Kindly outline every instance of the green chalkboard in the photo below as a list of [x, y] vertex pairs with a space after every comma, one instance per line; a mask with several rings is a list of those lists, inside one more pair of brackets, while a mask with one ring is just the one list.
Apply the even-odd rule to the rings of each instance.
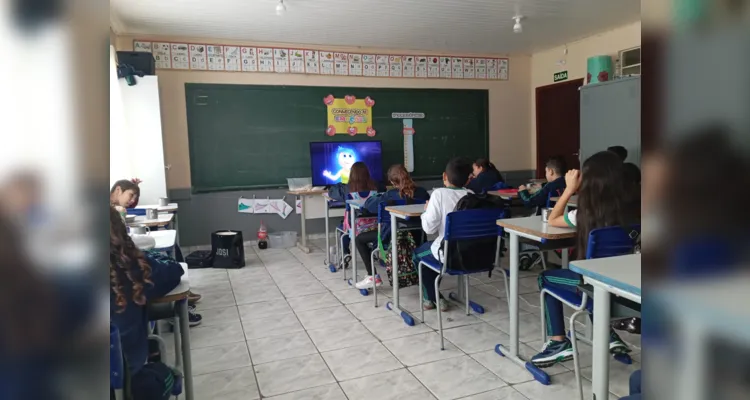
[[[403, 161], [402, 120], [392, 118], [393, 112], [417, 112], [425, 114], [425, 119], [414, 119], [414, 142], [415, 164], [413, 175], [416, 179], [436, 178], [442, 174], [446, 163], [451, 157], [462, 156], [471, 159], [489, 156], [488, 125], [488, 92], [484, 90], [366, 88], [338, 87], [236, 85], [187, 83], [186, 88], [186, 102], [192, 187], [193, 193], [286, 186], [286, 178], [310, 176], [309, 142], [381, 140], [383, 148], [383, 168]], [[376, 137], [340, 135], [330, 137], [325, 134], [327, 123], [326, 108], [322, 98], [332, 93], [336, 98], [353, 95], [359, 98], [369, 96], [377, 102], [373, 108], [373, 126], [377, 133]]]

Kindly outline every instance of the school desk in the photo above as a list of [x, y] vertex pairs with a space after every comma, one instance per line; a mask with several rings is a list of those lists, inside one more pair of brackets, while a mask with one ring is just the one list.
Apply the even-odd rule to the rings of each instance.
[[179, 285], [162, 298], [153, 300], [154, 303], [175, 303], [176, 315], [177, 323], [174, 324], [175, 354], [176, 367], [182, 371], [184, 378], [185, 396], [186, 400], [192, 400], [194, 399], [190, 337], [189, 325], [188, 304], [187, 296], [190, 290], [189, 273], [188, 267], [186, 263], [179, 263], [184, 271]]
[[[567, 203], [566, 210], [570, 208], [571, 207], [577, 207], [577, 203], [578, 197], [577, 195], [572, 195]], [[555, 196], [557, 197], [550, 197], [550, 202], [555, 202], [559, 201], [560, 197]]]
[[[502, 227], [509, 235], [509, 261], [510, 265], [509, 286], [510, 340], [509, 348], [498, 344], [495, 349], [497, 353], [508, 358], [522, 368], [529, 370], [535, 379], [546, 385], [550, 382], [549, 374], [533, 366], [519, 356], [519, 341], [518, 332], [519, 328], [518, 315], [518, 287], [519, 265], [519, 237], [527, 238], [540, 243], [545, 243], [549, 241], [570, 239], [575, 237], [576, 229], [552, 227], [542, 221], [541, 216], [532, 216], [520, 218], [502, 219], [497, 220], [497, 224]], [[563, 268], [567, 267], [568, 261], [568, 251], [562, 251], [562, 258]], [[500, 246], [500, 240], [497, 245]]]
[[[384, 208], [390, 213], [391, 233], [391, 244], [392, 260], [398, 260], [397, 237], [398, 230], [397, 219], [408, 220], [406, 219], [420, 217], [425, 211], [425, 204], [411, 204], [413, 205], [391, 206]], [[393, 300], [392, 298], [393, 308], [386, 302], [386, 308], [394, 312], [402, 318], [407, 325], [413, 326], [415, 319], [411, 313], [400, 307], [399, 297], [398, 267], [392, 269], [393, 291]]]
[[176, 231], [176, 243], [179, 244], [178, 214], [178, 203], [170, 203], [166, 206], [154, 205], [140, 205], [135, 208], [140, 209], [151, 209], [156, 208], [158, 213], [169, 213], [174, 214], [173, 220], [168, 228]]
[[488, 191], [487, 194], [489, 195], [496, 196], [509, 201], [514, 199], [519, 198], [518, 191], [514, 191], [507, 189], [503, 189], [499, 190], [493, 191]]
[[148, 227], [159, 227], [169, 225], [172, 221], [174, 217], [174, 214], [168, 213], [164, 213], [162, 214], [158, 214], [156, 219], [149, 219], [145, 216], [136, 216], [133, 221], [126, 223], [129, 225], [142, 225]]
[[331, 255], [330, 248], [330, 228], [329, 223], [330, 217], [343, 217], [345, 212], [345, 202], [337, 201], [329, 197], [327, 193], [323, 193], [323, 197], [325, 201], [325, 247], [324, 252], [327, 254], [323, 264], [329, 267], [330, 272], [336, 272], [336, 266], [333, 262], [335, 261], [330, 259]]
[[[310, 252], [307, 242], [306, 225], [306, 220], [311, 219], [326, 218], [326, 224], [329, 216], [338, 216], [339, 212], [333, 211], [329, 213], [327, 207], [326, 201], [323, 195], [328, 193], [326, 189], [315, 189], [313, 190], [299, 190], [289, 191], [286, 193], [301, 198], [301, 223], [300, 242], [296, 243], [300, 249], [306, 253]], [[328, 234], [328, 227], [326, 227], [326, 234]], [[341, 216], [343, 216], [343, 212], [340, 212]], [[329, 252], [328, 248], [324, 251]]]
[[593, 394], [595, 399], [607, 399], [609, 395], [609, 365], [610, 355], [609, 350], [610, 312], [611, 294], [629, 299], [640, 304], [641, 300], [641, 254], [635, 254], [621, 256], [573, 261], [569, 269], [582, 275], [585, 283], [591, 284], [594, 288], [594, 313], [592, 346], [593, 350], [592, 379]]
[[[353, 228], [349, 230], [350, 240], [351, 262], [352, 264], [353, 278], [349, 280], [349, 284], [353, 286], [357, 281], [358, 277], [357, 270], [357, 266], [356, 241], [356, 229], [352, 229], [356, 226], [356, 217], [362, 206], [357, 200], [347, 200], [346, 203], [350, 209], [350, 227]], [[368, 291], [365, 289], [359, 291], [363, 295], [367, 295]], [[344, 275], [344, 280], [347, 280], [346, 275], [346, 269], [343, 267]], [[344, 250], [340, 249], [343, 255]]]

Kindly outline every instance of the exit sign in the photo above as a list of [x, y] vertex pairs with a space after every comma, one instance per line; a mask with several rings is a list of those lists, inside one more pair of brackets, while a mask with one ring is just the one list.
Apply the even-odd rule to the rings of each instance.
[[557, 82], [567, 80], [568, 78], [568, 71], [560, 71], [562, 72], [555, 73], [553, 76], [553, 82]]

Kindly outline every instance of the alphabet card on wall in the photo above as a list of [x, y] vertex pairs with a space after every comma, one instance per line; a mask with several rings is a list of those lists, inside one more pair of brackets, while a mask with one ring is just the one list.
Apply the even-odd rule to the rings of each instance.
[[473, 79], [475, 76], [475, 72], [474, 59], [472, 58], [465, 58], [463, 59], [464, 67], [464, 78], [467, 79]]
[[390, 77], [401, 77], [403, 73], [403, 56], [389, 56], [390, 70]]
[[486, 62], [487, 60], [482, 58], [478, 58], [474, 60], [475, 62], [475, 78], [480, 79], [486, 79], [487, 77]]
[[167, 43], [153, 43], [153, 55], [155, 60], [155, 64], [156, 68], [171, 68], [172, 65], [170, 51], [170, 45]]
[[376, 55], [370, 55], [366, 54], [362, 56], [363, 66], [362, 64], [363, 70], [363, 76], [367, 76], [372, 77], [377, 76], [377, 72]]
[[242, 71], [249, 72], [254, 72], [258, 70], [257, 55], [257, 49], [253, 47], [241, 47], [241, 53]]
[[440, 60], [440, 78], [446, 78], [450, 79], [452, 76], [452, 61], [450, 57], [441, 57]]
[[415, 76], [415, 57], [413, 56], [404, 56], [403, 59], [403, 72], [402, 76], [404, 77], [408, 77], [410, 78]]
[[133, 51], [139, 52], [143, 52], [152, 53], [152, 43], [147, 41], [134, 41]]
[[273, 49], [274, 55], [273, 54], [274, 64], [274, 71], [278, 73], [289, 73], [289, 49]]
[[452, 78], [456, 79], [457, 78], [463, 78], [463, 59], [459, 57], [453, 57], [451, 60], [452, 64], [452, 68], [451, 70], [452, 74]]
[[258, 48], [258, 72], [274, 72], [274, 54], [273, 49], [269, 48]]
[[419, 78], [426, 78], [428, 75], [428, 57], [424, 56], [416, 56], [415, 72], [415, 76]]
[[334, 52], [320, 51], [320, 74], [325, 75], [334, 75], [335, 68], [334, 67]]
[[[440, 59], [435, 56], [428, 56], [428, 78], [439, 78], [442, 76]], [[448, 68], [448, 76], [450, 74]]]
[[225, 62], [224, 57], [223, 46], [209, 45], [207, 46], [208, 64], [208, 69], [214, 71], [221, 71], [225, 70]]
[[224, 51], [225, 71], [240, 71], [241, 69], [240, 48], [237, 46], [224, 46]]
[[389, 68], [388, 55], [376, 55], [377, 71], [377, 77], [388, 77], [390, 74]]
[[190, 44], [189, 48], [190, 58], [190, 70], [207, 70], [206, 46], [201, 44]]
[[335, 75], [339, 75], [344, 76], [349, 75], [348, 70], [348, 58], [346, 53], [334, 53], [334, 69]]
[[172, 44], [171, 48], [172, 68], [176, 69], [185, 70], [190, 69], [190, 56], [187, 44]]
[[498, 78], [501, 80], [507, 80], [508, 78], [509, 72], [508, 59], [499, 59], [498, 62]]
[[319, 52], [315, 50], [304, 50], [305, 60], [305, 69], [307, 73], [312, 74], [320, 74]]
[[295, 49], [289, 49], [289, 53], [290, 59], [289, 61], [290, 65], [290, 73], [297, 73], [301, 74], [305, 73], [305, 59], [303, 50]]
[[363, 76], [363, 71], [362, 54], [348, 54], [349, 62], [349, 75], [356, 76]]
[[498, 77], [498, 70], [497, 59], [487, 59], [487, 75], [489, 79], [497, 79]]

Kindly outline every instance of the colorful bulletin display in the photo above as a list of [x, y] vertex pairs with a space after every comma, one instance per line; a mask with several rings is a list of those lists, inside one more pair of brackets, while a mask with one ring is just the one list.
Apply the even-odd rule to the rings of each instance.
[[251, 47], [209, 44], [158, 42], [134, 40], [134, 51], [153, 53], [157, 69], [217, 71], [236, 72], [261, 72], [324, 75], [404, 78], [441, 79], [509, 80], [509, 60], [505, 58], [487, 58], [423, 55], [383, 54], [364, 54], [305, 49]]
[[376, 131], [372, 128], [372, 111], [375, 101], [368, 96], [364, 99], [358, 99], [352, 95], [348, 95], [343, 98], [336, 99], [332, 95], [328, 95], [323, 100], [327, 107], [327, 116], [328, 126], [325, 133], [329, 136], [337, 134], [348, 134], [352, 136], [359, 134], [366, 134], [371, 137], [375, 135]]

